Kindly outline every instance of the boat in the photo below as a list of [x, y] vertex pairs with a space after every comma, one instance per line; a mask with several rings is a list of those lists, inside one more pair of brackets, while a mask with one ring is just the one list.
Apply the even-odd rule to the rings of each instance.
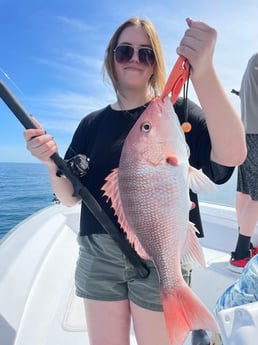
[[[80, 204], [69, 208], [59, 204], [54, 204], [37, 212], [23, 221], [12, 229], [2, 240], [0, 244], [0, 345], [85, 345], [89, 344], [82, 300], [74, 295], [74, 272], [78, 251], [77, 238], [79, 226]], [[217, 300], [227, 287], [236, 281], [239, 275], [228, 270], [227, 266], [232, 248], [236, 240], [237, 232], [236, 214], [233, 208], [202, 202], [200, 206], [205, 234], [204, 238], [200, 239], [206, 262], [206, 268], [193, 267], [192, 288], [208, 308], [213, 312]], [[253, 334], [258, 334], [258, 301], [254, 303], [224, 310], [216, 316], [220, 328], [223, 345], [252, 345], [257, 344], [257, 338]], [[132, 326], [131, 337], [131, 345], [137, 345], [136, 341]], [[258, 245], [258, 229], [256, 229], [253, 241]], [[184, 345], [191, 345], [190, 333]]]

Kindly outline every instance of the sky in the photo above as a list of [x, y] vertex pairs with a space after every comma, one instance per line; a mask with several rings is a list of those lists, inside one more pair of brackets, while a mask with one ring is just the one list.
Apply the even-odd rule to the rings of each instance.
[[[18, 99], [28, 113], [32, 114], [54, 138], [59, 148], [59, 153], [62, 157], [80, 120], [89, 113], [115, 101], [113, 89], [107, 80], [103, 80], [102, 69], [103, 59], [106, 46], [116, 28], [129, 17], [136, 16], [150, 19], [157, 29], [164, 50], [167, 75], [177, 59], [176, 49], [187, 27], [185, 19], [188, 17], [205, 22], [217, 30], [218, 35], [214, 56], [214, 64], [221, 82], [238, 113], [240, 106], [238, 97], [230, 93], [232, 88], [239, 89], [242, 76], [248, 60], [252, 54], [258, 51], [258, 0], [233, 1], [207, 0], [185, 1], [163, 0], [155, 1], [137, 0], [124, 1], [106, 0], [91, 1], [85, 0], [0, 0], [0, 78]], [[38, 162], [27, 150], [23, 135], [24, 128], [0, 98], [0, 162]], [[194, 90], [190, 86], [189, 97], [198, 103]]]

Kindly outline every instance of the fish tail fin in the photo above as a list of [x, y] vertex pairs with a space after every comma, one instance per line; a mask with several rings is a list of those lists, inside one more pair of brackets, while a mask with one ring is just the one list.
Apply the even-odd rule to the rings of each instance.
[[186, 339], [190, 330], [203, 329], [218, 332], [218, 327], [216, 322], [212, 315], [203, 303], [198, 298], [186, 284], [183, 285], [168, 292], [161, 291], [161, 297], [163, 305], [164, 315], [168, 334], [171, 345], [182, 345]]

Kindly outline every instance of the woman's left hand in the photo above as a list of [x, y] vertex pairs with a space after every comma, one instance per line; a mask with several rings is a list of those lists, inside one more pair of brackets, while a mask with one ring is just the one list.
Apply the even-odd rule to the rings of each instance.
[[206, 24], [200, 21], [195, 21], [187, 18], [187, 22], [189, 27], [186, 31], [177, 49], [177, 53], [187, 58], [192, 68], [191, 78], [199, 78], [206, 73], [206, 77], [210, 69], [213, 69], [213, 57], [217, 34], [216, 30], [212, 28]]

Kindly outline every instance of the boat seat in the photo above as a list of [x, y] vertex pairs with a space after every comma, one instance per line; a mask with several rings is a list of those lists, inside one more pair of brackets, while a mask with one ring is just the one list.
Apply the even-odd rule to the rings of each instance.
[[[72, 288], [71, 292], [68, 299], [67, 308], [66, 308], [64, 317], [62, 325], [63, 329], [67, 332], [87, 332], [86, 321], [84, 310], [83, 299], [76, 296], [74, 288]], [[133, 345], [137, 345], [137, 343], [133, 329], [133, 327], [131, 324], [130, 335], [130, 344]]]
[[232, 308], [224, 309], [219, 312], [216, 317], [220, 327], [221, 334], [223, 345], [257, 345], [258, 323], [258, 302], [254, 302]]
[[87, 330], [86, 327], [86, 320], [84, 310], [83, 299], [76, 296], [74, 288], [72, 288], [72, 290], [69, 296], [67, 306], [65, 312], [63, 323], [63, 327], [66, 331], [73, 332], [82, 332]]

